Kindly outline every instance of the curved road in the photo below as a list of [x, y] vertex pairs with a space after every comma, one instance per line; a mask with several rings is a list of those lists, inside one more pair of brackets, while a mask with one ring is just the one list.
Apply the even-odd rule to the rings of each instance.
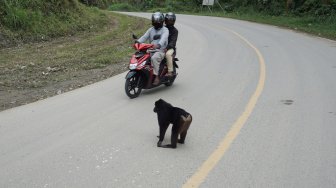
[[[178, 43], [179, 75], [172, 87], [161, 87], [143, 92], [138, 98], [130, 100], [124, 92], [125, 73], [95, 84], [31, 104], [0, 112], [0, 187], [175, 187], [325, 187], [336, 188], [336, 42], [271, 26], [222, 18], [205, 17], [178, 15], [177, 26], [180, 32]], [[158, 128], [156, 116], [153, 112], [154, 102], [161, 97], [176, 106], [184, 108], [193, 115], [193, 122], [188, 133], [185, 145], [178, 145], [177, 149], [165, 149], [156, 147]], [[133, 14], [149, 18], [150, 14]], [[170, 131], [166, 136], [165, 142], [169, 142]]]

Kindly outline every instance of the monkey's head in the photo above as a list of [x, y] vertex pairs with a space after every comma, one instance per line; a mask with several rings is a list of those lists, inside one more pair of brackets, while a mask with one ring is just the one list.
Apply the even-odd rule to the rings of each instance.
[[172, 107], [174, 107], [169, 103], [168, 103], [162, 99], [160, 99], [155, 102], [155, 106], [153, 110], [155, 113], [159, 113], [157, 112], [165, 110]]

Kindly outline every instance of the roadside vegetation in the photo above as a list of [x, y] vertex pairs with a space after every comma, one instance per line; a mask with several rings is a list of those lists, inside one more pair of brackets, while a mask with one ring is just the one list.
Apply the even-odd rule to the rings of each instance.
[[209, 10], [210, 7], [204, 6], [202, 8], [202, 0], [167, 0], [163, 1], [145, 0], [114, 0], [109, 9], [111, 10], [134, 11], [143, 11], [145, 10], [149, 12], [159, 11], [166, 12], [172, 11], [180, 13], [226, 17], [280, 26], [305, 32], [332, 39], [336, 39], [336, 0], [220, 0]]

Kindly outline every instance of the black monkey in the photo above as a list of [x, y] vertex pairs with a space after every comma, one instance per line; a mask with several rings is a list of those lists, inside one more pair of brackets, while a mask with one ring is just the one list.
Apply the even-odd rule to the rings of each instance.
[[[157, 144], [158, 147], [171, 148], [176, 148], [177, 144], [177, 142], [183, 144], [184, 144], [188, 129], [192, 121], [192, 117], [191, 114], [180, 108], [176, 107], [173, 106], [162, 99], [160, 99], [155, 102], [155, 106], [153, 110], [157, 114], [160, 131], [159, 140]], [[166, 145], [162, 145], [162, 142], [164, 138], [166, 131], [170, 124], [171, 123], [173, 124], [172, 129], [171, 140], [171, 144]], [[180, 135], [180, 139], [178, 139], [178, 135]]]

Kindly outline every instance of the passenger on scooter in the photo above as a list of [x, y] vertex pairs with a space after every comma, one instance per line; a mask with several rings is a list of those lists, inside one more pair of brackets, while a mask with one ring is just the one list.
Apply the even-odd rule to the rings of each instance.
[[178, 36], [178, 30], [176, 29], [174, 25], [176, 20], [176, 16], [174, 13], [170, 12], [165, 15], [165, 24], [169, 31], [169, 33], [167, 49], [165, 57], [167, 62], [168, 72], [166, 75], [167, 76], [173, 76], [173, 56], [176, 51], [176, 43]]
[[157, 85], [160, 83], [159, 74], [159, 70], [161, 61], [164, 59], [165, 55], [166, 48], [168, 43], [168, 40], [169, 32], [167, 28], [163, 26], [164, 19], [164, 15], [160, 12], [157, 12], [153, 13], [151, 18], [153, 27], [149, 28], [143, 36], [138, 39], [138, 42], [143, 43], [148, 40], [151, 44], [154, 44], [154, 48], [159, 50], [158, 51], [151, 55], [151, 60], [153, 67], [153, 72], [155, 76], [155, 81], [154, 79], [153, 85]]

